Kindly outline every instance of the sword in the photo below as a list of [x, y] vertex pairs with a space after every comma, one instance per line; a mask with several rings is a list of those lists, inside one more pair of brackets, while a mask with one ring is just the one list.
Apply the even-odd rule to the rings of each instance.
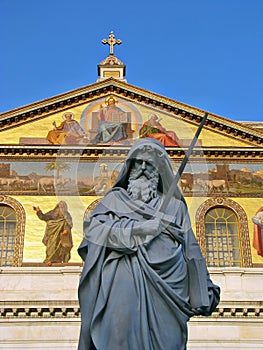
[[170, 201], [173, 196], [176, 189], [177, 184], [183, 172], [186, 165], [195, 145], [197, 140], [206, 121], [208, 116], [208, 112], [207, 114], [206, 112], [200, 124], [192, 141], [184, 158], [172, 182], [171, 186], [168, 191], [163, 202], [158, 211], [164, 213]]
[[[189, 286], [189, 298], [191, 306], [193, 310], [196, 314], [209, 314], [210, 303], [208, 295], [207, 275], [206, 262], [203, 257], [188, 257], [186, 253], [185, 242], [183, 239], [181, 242], [184, 248], [183, 251], [184, 256], [187, 263]], [[165, 211], [170, 201], [173, 196], [178, 182], [182, 174], [195, 145], [201, 131], [208, 117], [208, 113], [205, 114], [197, 130], [195, 135], [183, 160], [178, 170], [163, 202], [159, 210], [159, 214], [165, 214]]]

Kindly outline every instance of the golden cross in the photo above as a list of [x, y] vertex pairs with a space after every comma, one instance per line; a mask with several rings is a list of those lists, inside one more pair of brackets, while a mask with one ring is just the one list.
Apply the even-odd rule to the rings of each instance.
[[102, 42], [104, 44], [108, 44], [110, 47], [110, 54], [113, 55], [114, 55], [113, 51], [114, 45], [118, 44], [119, 45], [123, 42], [119, 39], [116, 40], [114, 35], [112, 30], [109, 35], [109, 38], [107, 39], [103, 39]]

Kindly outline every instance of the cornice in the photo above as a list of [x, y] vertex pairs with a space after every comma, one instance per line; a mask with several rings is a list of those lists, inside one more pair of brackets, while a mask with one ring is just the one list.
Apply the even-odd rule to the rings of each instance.
[[[80, 310], [78, 300], [66, 300], [50, 301], [44, 300], [42, 301], [38, 301], [32, 302], [24, 301], [0, 302], [0, 319], [2, 323], [5, 319], [14, 322], [23, 319], [73, 319], [80, 321]], [[232, 301], [234, 302], [221, 302], [220, 304], [209, 318], [210, 322], [214, 318], [218, 320], [223, 319], [229, 319], [236, 320], [241, 318], [246, 321], [249, 319], [252, 321], [257, 320], [262, 323], [263, 314], [262, 301], [242, 302]], [[195, 316], [190, 322], [204, 322], [208, 320], [203, 316]]]
[[[19, 126], [26, 123], [44, 118], [57, 112], [62, 112], [67, 109], [91, 102], [98, 98], [104, 97], [110, 94], [114, 94], [131, 102], [136, 102], [142, 105], [151, 107], [164, 112], [168, 113], [197, 126], [199, 125], [206, 111], [174, 100], [149, 91], [112, 78], [111, 78], [62, 94], [19, 108], [0, 114], [0, 131]], [[253, 129], [253, 128], [217, 115], [209, 113], [205, 126], [205, 128], [214, 132], [237, 139], [250, 145], [259, 146], [263, 144], [263, 132]]]
[[[104, 157], [111, 161], [125, 159], [130, 149], [128, 146], [76, 146], [57, 146], [43, 145], [39, 146], [29, 145], [0, 145], [0, 158], [19, 160], [24, 161], [28, 160], [32, 161], [36, 161], [40, 159], [55, 160], [57, 157], [71, 159], [84, 160], [93, 162], [98, 160], [99, 158]], [[193, 151], [190, 159], [199, 161], [203, 159], [210, 160], [248, 161], [258, 161], [262, 162], [263, 156], [263, 148], [251, 147], [244, 147], [240, 148], [234, 147], [207, 147], [196, 147]], [[174, 147], [168, 147], [166, 150], [170, 158], [176, 160], [181, 160], [187, 152], [188, 148]]]

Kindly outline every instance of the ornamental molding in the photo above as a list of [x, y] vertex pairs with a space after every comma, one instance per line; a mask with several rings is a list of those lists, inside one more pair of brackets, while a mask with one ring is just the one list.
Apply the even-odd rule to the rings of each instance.
[[[31, 160], [43, 158], [48, 158], [53, 159], [57, 157], [76, 158], [86, 159], [90, 161], [96, 161], [100, 156], [115, 157], [126, 157], [130, 149], [131, 145], [129, 146], [109, 145], [95, 146], [87, 145], [54, 146], [52, 145], [0, 145], [0, 156], [6, 160], [12, 159], [23, 160]], [[263, 148], [251, 147], [244, 148], [234, 147], [195, 147], [190, 157], [190, 161], [204, 160], [208, 161], [251, 162], [262, 162], [263, 156]], [[187, 147], [168, 147], [166, 150], [170, 158], [181, 160], [185, 155], [188, 149]]]
[[[0, 323], [7, 321], [14, 322], [24, 319], [38, 320], [43, 319], [47, 320], [48, 319], [54, 320], [59, 319], [75, 319], [76, 321], [80, 321], [80, 310], [78, 301], [58, 301], [26, 302], [22, 302], [15, 301], [11, 302], [0, 302]], [[214, 319], [220, 320], [229, 319], [236, 320], [241, 318], [246, 321], [251, 320], [257, 320], [262, 322], [263, 316], [263, 309], [261, 300], [247, 303], [245, 302], [234, 302], [225, 304], [221, 302], [212, 315], [208, 317], [200, 316], [196, 316], [191, 319], [192, 322], [203, 320], [202, 321]]]

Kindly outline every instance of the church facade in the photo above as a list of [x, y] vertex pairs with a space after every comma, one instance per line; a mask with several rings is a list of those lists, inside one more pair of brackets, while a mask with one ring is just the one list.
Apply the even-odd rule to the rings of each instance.
[[[0, 257], [1, 308], [0, 319], [0, 349], [76, 349], [80, 322], [77, 289], [82, 266], [77, 250], [83, 236], [82, 228], [83, 220], [114, 183], [131, 145], [139, 138], [150, 137], [157, 139], [164, 144], [176, 174], [202, 121], [206, 118], [204, 125], [179, 182], [180, 187], [187, 203], [193, 227], [213, 280], [222, 288], [222, 298], [217, 310], [209, 317], [195, 317], [189, 323], [189, 349], [258, 349], [262, 347], [263, 310], [262, 299], [263, 257], [261, 228], [259, 218], [263, 208], [263, 123], [237, 122], [194, 107], [129, 84], [125, 79], [125, 66], [113, 53], [114, 45], [120, 43], [111, 32], [109, 38], [103, 42], [110, 45], [110, 53], [98, 66], [98, 79], [94, 84], [0, 114]], [[51, 245], [45, 239], [45, 232], [50, 228], [47, 217], [43, 216], [58, 207], [59, 203], [63, 203], [70, 218], [70, 239], [61, 238], [58, 227], [53, 232], [60, 238], [61, 250], [57, 252], [55, 240]]]

